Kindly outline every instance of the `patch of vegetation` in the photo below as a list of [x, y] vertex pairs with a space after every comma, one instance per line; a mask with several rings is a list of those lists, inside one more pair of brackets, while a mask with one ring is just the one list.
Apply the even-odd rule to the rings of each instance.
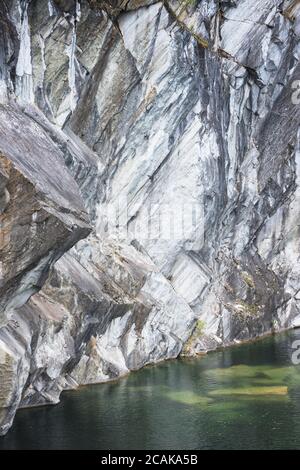
[[257, 304], [250, 304], [242, 300], [238, 300], [237, 304], [235, 304], [235, 307], [238, 313], [243, 314], [249, 316], [256, 316], [259, 314], [260, 306]]
[[203, 335], [205, 330], [206, 324], [204, 320], [198, 319], [192, 334], [185, 344], [182, 352], [183, 354], [187, 354], [189, 355], [195, 341]]
[[204, 332], [206, 325], [205, 321], [200, 319], [198, 319], [195, 327], [194, 334], [198, 337], [202, 336]]
[[255, 288], [255, 284], [253, 279], [251, 275], [248, 273], [244, 271], [241, 274], [242, 277], [245, 283], [251, 288]]
[[197, 5], [198, 1], [199, 0], [184, 0], [182, 3], [187, 7], [195, 7]]

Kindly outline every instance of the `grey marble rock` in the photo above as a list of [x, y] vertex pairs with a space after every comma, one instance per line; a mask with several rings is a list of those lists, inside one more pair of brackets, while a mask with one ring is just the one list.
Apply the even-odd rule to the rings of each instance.
[[58, 402], [61, 391], [85, 384], [111, 380], [147, 364], [182, 355], [193, 355], [300, 325], [299, 214], [300, 117], [299, 2], [294, 0], [228, 1], [207, 0], [117, 1], [0, 0], [0, 284], [0, 433], [5, 433], [12, 424], [17, 407]]
[[16, 106], [0, 105], [0, 141], [1, 195], [0, 270], [0, 324], [5, 323], [8, 312], [14, 308], [21, 305], [41, 286], [50, 265], [81, 238], [85, 237], [90, 231], [87, 216], [75, 181], [64, 165], [59, 151], [46, 134]]

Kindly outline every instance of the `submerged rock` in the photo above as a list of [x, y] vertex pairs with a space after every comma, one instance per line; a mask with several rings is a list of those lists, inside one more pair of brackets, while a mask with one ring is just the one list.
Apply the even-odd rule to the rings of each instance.
[[[12, 0], [0, 3], [0, 315], [0, 430], [5, 434], [18, 407], [57, 402], [61, 391], [78, 385], [109, 380], [150, 363], [184, 354], [192, 355], [300, 324], [299, 295], [299, 124], [300, 120], [299, 77], [299, 4], [292, 0], [263, 0], [257, 7], [251, 0], [231, 1], [101, 1]], [[93, 231], [89, 237], [87, 210]]]

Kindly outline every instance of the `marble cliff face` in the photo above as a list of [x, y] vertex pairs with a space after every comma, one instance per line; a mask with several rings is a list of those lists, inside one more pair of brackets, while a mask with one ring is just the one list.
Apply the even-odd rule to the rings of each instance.
[[[85, 384], [110, 380], [148, 364], [183, 354], [192, 355], [289, 327], [300, 325], [300, 226], [300, 135], [298, 131], [300, 116], [300, 4], [294, 0], [166, 0], [157, 2], [153, 0], [0, 0], [0, 435], [8, 431], [18, 407], [58, 402], [61, 391]], [[163, 234], [162, 218], [179, 227], [190, 206], [198, 214], [187, 234], [176, 236]], [[111, 209], [118, 208], [126, 234], [109, 230]], [[149, 220], [156, 233], [148, 234]]]

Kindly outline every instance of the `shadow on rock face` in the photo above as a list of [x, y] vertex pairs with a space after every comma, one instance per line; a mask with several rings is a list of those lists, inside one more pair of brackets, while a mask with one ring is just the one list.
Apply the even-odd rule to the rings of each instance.
[[76, 7], [76, 1], [74, 0], [54, 0], [54, 2], [62, 11], [67, 12], [71, 12], [75, 11]]

